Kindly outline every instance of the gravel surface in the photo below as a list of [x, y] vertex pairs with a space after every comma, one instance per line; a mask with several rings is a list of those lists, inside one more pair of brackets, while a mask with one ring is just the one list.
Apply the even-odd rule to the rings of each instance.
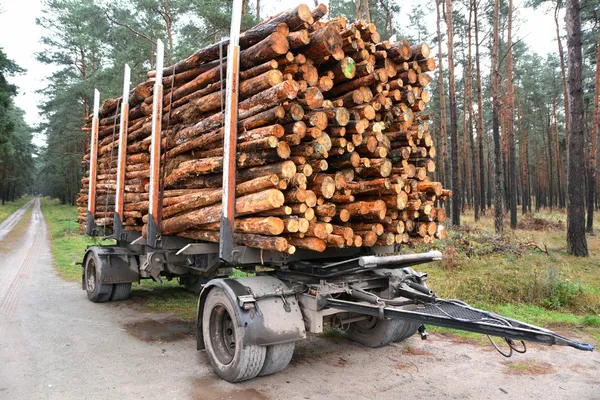
[[[196, 352], [192, 326], [169, 315], [145, 314], [132, 310], [127, 301], [108, 304], [90, 303], [78, 284], [61, 281], [53, 270], [46, 229], [38, 201], [34, 199], [31, 221], [19, 238], [8, 235], [15, 244], [8, 249], [0, 246], [0, 399], [350, 399], [448, 398], [453, 399], [600, 399], [600, 357], [598, 352], [586, 353], [568, 348], [549, 348], [532, 345], [527, 354], [505, 359], [491, 349], [453, 336], [434, 334], [425, 342], [414, 336], [403, 343], [378, 349], [368, 349], [339, 337], [310, 336], [308, 340], [298, 343], [292, 363], [281, 373], [234, 385], [221, 381], [212, 373], [204, 352]], [[11, 230], [22, 216], [22, 212], [11, 219], [12, 227], [0, 226], [0, 232]]]

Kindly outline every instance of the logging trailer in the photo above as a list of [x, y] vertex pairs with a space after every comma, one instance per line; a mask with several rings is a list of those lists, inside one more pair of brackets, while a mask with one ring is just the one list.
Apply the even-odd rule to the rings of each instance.
[[[524, 341], [550, 345], [570, 346], [580, 350], [592, 351], [594, 346], [569, 339], [549, 330], [474, 308], [461, 301], [440, 299], [426, 284], [427, 274], [413, 270], [413, 266], [442, 259], [439, 251], [416, 254], [398, 254], [393, 247], [329, 249], [322, 253], [300, 249], [292, 255], [235, 245], [233, 238], [236, 162], [238, 67], [241, 0], [234, 0], [228, 59], [226, 81], [223, 193], [219, 243], [205, 243], [174, 236], [162, 236], [160, 231], [161, 195], [160, 185], [163, 45], [158, 40], [152, 121], [148, 229], [146, 237], [139, 232], [124, 230], [122, 224], [127, 135], [127, 112], [121, 112], [113, 234], [116, 245], [88, 247], [83, 259], [82, 286], [93, 303], [129, 298], [132, 283], [145, 279], [177, 279], [189, 289], [199, 294], [197, 313], [197, 350], [205, 349], [214, 371], [224, 380], [236, 382], [274, 373], [286, 367], [294, 353], [295, 342], [305, 338], [307, 333], [322, 333], [325, 326], [341, 328], [350, 339], [369, 347], [377, 347], [403, 340], [418, 332], [423, 340], [428, 337], [424, 324], [464, 330], [503, 338], [508, 346], [506, 356], [526, 350]], [[90, 177], [86, 233], [93, 236], [100, 235], [94, 219], [97, 169], [99, 92], [95, 90], [90, 149]], [[122, 108], [127, 110], [130, 70], [125, 66]], [[233, 267], [256, 275], [235, 279], [227, 277]]]

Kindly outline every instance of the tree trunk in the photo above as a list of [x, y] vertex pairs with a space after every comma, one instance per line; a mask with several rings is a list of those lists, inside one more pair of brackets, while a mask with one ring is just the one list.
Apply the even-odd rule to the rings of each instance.
[[513, 0], [508, 0], [508, 32], [507, 45], [508, 49], [507, 60], [508, 101], [507, 108], [508, 117], [507, 120], [507, 136], [509, 151], [508, 180], [510, 219], [510, 225], [513, 230], [517, 228], [517, 190], [516, 167], [515, 142], [514, 137], [514, 94], [513, 71], [512, 35]]
[[[444, 79], [443, 58], [442, 46], [441, 29], [440, 27], [441, 21], [440, 2], [443, 0], [436, 0], [437, 29], [438, 49], [438, 84], [440, 107], [440, 124], [439, 129], [442, 148], [441, 157], [438, 157], [440, 165], [439, 169], [440, 173], [440, 180], [447, 188], [449, 185], [448, 178], [449, 174], [448, 165], [448, 152], [447, 133], [446, 129], [447, 125]], [[447, 214], [451, 214], [449, 207], [450, 202], [446, 200], [446, 210]]]
[[559, 54], [561, 65], [561, 69], [563, 85], [564, 104], [565, 112], [565, 141], [568, 150], [568, 142], [570, 129], [570, 120], [569, 105], [567, 84], [566, 65], [565, 66], [564, 52], [562, 42], [560, 35], [560, 27], [558, 19], [559, 7], [561, 3], [560, 1], [557, 1], [554, 14], [555, 23]]
[[361, 18], [361, 12], [362, 0], [355, 0], [355, 18], [356, 20], [360, 20]]
[[584, 179], [585, 170], [584, 139], [584, 104], [582, 84], [582, 38], [580, 16], [580, 5], [579, 0], [566, 0], [566, 14], [568, 65], [568, 78], [570, 118], [570, 130], [568, 144], [569, 153], [568, 160], [568, 184], [567, 219], [567, 251], [574, 256], [589, 257], [585, 232]]
[[472, 163], [472, 183], [474, 199], [474, 217], [475, 221], [479, 221], [480, 201], [480, 187], [479, 174], [478, 172], [480, 168], [477, 152], [473, 138], [473, 120], [474, 116], [473, 99], [472, 77], [473, 73], [472, 52], [472, 44], [471, 25], [472, 15], [474, 11], [475, 2], [471, 0], [469, 4], [468, 45], [468, 71], [467, 75], [468, 79], [469, 105], [469, 138]]
[[459, 145], [458, 140], [457, 113], [453, 54], [454, 48], [453, 31], [452, 8], [451, 0], [446, 0], [446, 11], [445, 9], [448, 39], [448, 66], [449, 84], [450, 106], [450, 122], [451, 144], [452, 168], [452, 190], [453, 194], [452, 205], [452, 224], [455, 226], [460, 226], [460, 213], [461, 197], [458, 172], [459, 163], [458, 156], [458, 149]]
[[369, 24], [371, 23], [371, 19], [370, 14], [369, 4], [368, 0], [363, 0], [363, 5], [365, 10], [365, 16], [367, 24]]
[[473, 5], [474, 9], [475, 46], [476, 56], [475, 54], [477, 72], [476, 76], [477, 82], [478, 100], [477, 139], [479, 154], [477, 169], [479, 171], [478, 188], [480, 194], [481, 210], [482, 214], [485, 214], [486, 204], [485, 176], [484, 161], [484, 139], [483, 116], [483, 106], [482, 93], [481, 74], [478, 33], [479, 32], [478, 15], [478, 3], [474, 1]]
[[596, 45], [596, 60], [595, 83], [593, 106], [593, 125], [591, 135], [591, 146], [588, 165], [587, 209], [587, 226], [586, 228], [588, 233], [593, 233], [593, 218], [595, 198], [596, 182], [596, 177], [597, 173], [596, 168], [596, 159], [598, 147], [599, 119], [600, 78], [600, 39]]
[[499, 0], [495, 0], [494, 5], [493, 49], [492, 60], [492, 87], [493, 131], [495, 171], [494, 172], [495, 181], [494, 190], [494, 220], [496, 233], [503, 233], [503, 228], [502, 191], [502, 154], [501, 150], [499, 126], [500, 102], [498, 86], [499, 80], [498, 60], [499, 42], [498, 28], [499, 22]]
[[517, 98], [517, 104], [519, 119], [519, 146], [521, 170], [522, 182], [522, 213], [525, 214], [531, 210], [530, 195], [530, 186], [528, 162], [529, 160], [528, 153], [529, 141], [528, 132], [522, 124], [523, 116], [523, 111], [521, 107], [519, 95]]

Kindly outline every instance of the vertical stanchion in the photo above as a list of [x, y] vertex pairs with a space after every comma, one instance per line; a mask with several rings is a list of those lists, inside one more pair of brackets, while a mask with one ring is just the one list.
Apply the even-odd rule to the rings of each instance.
[[121, 103], [121, 114], [119, 136], [117, 175], [114, 221], [114, 235], [115, 239], [119, 240], [123, 229], [122, 223], [123, 221], [124, 189], [126, 161], [127, 135], [128, 131], [129, 115], [129, 101], [130, 79], [130, 68], [126, 63], [124, 70], [124, 74], [123, 91]]
[[159, 205], [160, 172], [161, 140], [162, 104], [163, 106], [163, 87], [162, 82], [163, 72], [164, 46], [161, 40], [157, 40], [157, 51], [155, 69], [156, 73], [153, 97], [152, 130], [151, 136], [150, 169], [149, 208], [147, 236], [147, 245], [153, 247], [157, 247], [157, 241], [160, 237], [160, 227], [158, 219]]
[[230, 32], [230, 37], [227, 55], [226, 96], [224, 123], [225, 121], [224, 134], [223, 187], [222, 212], [220, 230], [219, 259], [224, 262], [229, 263], [233, 262], [234, 231], [236, 176], [237, 136], [238, 102], [239, 80], [239, 38], [241, 23], [242, 0], [233, 0], [232, 17]]
[[89, 180], [88, 203], [88, 208], [86, 224], [86, 233], [91, 236], [96, 235], [95, 213], [96, 203], [97, 154], [99, 119], [99, 105], [100, 93], [96, 88], [94, 91], [94, 100], [92, 126], [90, 137], [90, 157]]

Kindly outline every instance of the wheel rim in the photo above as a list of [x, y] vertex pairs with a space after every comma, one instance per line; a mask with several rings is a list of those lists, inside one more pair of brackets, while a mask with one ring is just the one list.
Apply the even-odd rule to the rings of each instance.
[[96, 287], [96, 273], [95, 260], [92, 258], [90, 258], [87, 263], [86, 272], [86, 281], [87, 291], [91, 293], [95, 291]]
[[230, 315], [225, 306], [218, 304], [213, 309], [211, 312], [209, 323], [210, 338], [214, 353], [220, 363], [226, 365], [232, 362], [236, 350], [235, 331], [235, 325]]

